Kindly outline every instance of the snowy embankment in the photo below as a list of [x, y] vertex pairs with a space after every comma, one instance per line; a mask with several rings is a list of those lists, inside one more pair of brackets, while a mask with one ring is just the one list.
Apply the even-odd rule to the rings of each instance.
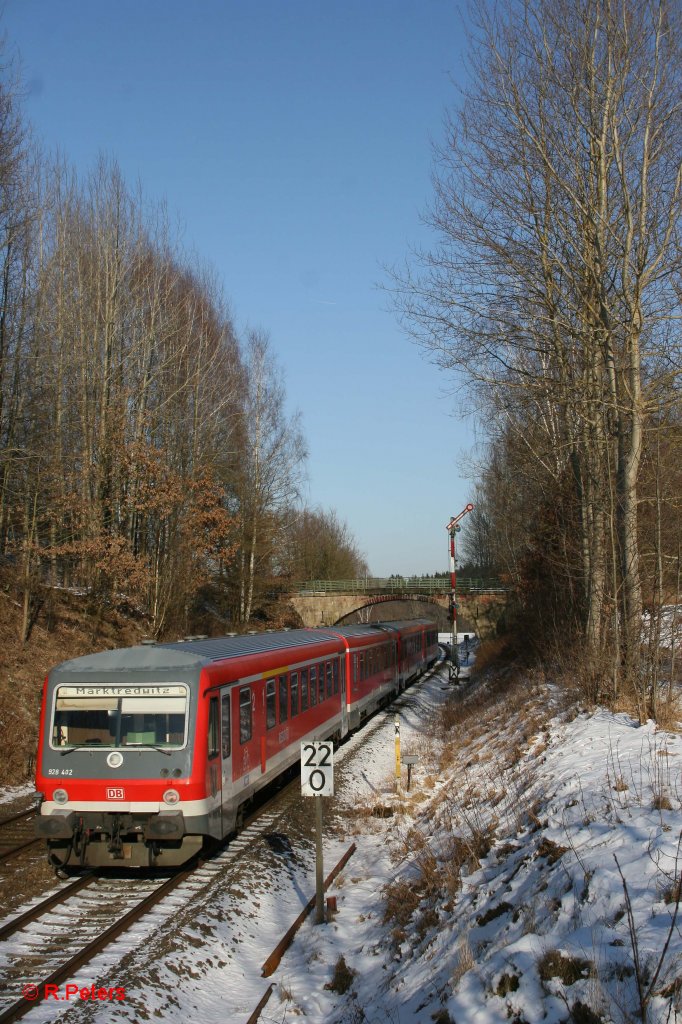
[[261, 1020], [292, 1021], [301, 1013], [314, 1022], [431, 1022], [464, 1024], [629, 1021], [677, 1021], [682, 987], [682, 913], [678, 914], [682, 816], [681, 737], [603, 710], [575, 714], [565, 692], [544, 682], [526, 680], [476, 691], [449, 713], [439, 739], [430, 739], [416, 722], [413, 736], [403, 727], [403, 748], [415, 747], [422, 757], [412, 794], [390, 798], [390, 763], [384, 766], [383, 799], [402, 812], [381, 820], [369, 814], [380, 787], [374, 782], [363, 816], [363, 785], [343, 797], [353, 808], [348, 821], [358, 848], [336, 888], [339, 913], [332, 924], [304, 927], [274, 978], [278, 984]]

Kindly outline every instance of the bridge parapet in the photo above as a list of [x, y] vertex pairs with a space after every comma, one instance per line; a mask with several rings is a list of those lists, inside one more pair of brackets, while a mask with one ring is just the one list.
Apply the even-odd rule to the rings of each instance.
[[[421, 594], [436, 597], [450, 594], [450, 578], [414, 577], [395, 577], [385, 578], [365, 577], [346, 580], [317, 580], [301, 581], [294, 584], [294, 591], [301, 596], [317, 594], [343, 594], [372, 595], [379, 594], [412, 595]], [[457, 577], [457, 594], [504, 594], [509, 589], [497, 578], [485, 578]]]

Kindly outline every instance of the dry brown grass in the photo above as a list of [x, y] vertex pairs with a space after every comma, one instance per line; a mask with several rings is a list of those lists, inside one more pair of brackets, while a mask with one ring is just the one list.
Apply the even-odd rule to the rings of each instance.
[[[499, 837], [507, 849], [517, 850], [507, 842], [530, 823], [538, 825], [534, 768], [549, 744], [548, 723], [560, 706], [553, 689], [550, 700], [544, 674], [529, 675], [506, 666], [502, 672], [483, 676], [465, 689], [456, 689], [429, 729], [439, 740], [423, 752], [424, 763], [439, 753], [439, 774], [451, 776], [457, 782], [432, 794], [422, 792], [420, 802], [404, 800], [405, 810], [415, 816], [413, 824], [393, 831], [392, 855], [400, 875], [384, 889], [384, 921], [392, 927], [392, 942], [398, 947], [412, 934], [422, 939], [435, 928], [442, 914], [450, 912], [461, 889], [463, 875], [473, 876]], [[553, 861], [566, 851], [548, 842], [538, 854]], [[507, 912], [507, 906], [500, 903], [491, 916]], [[465, 972], [467, 959], [464, 955], [460, 966]]]
[[424, 889], [419, 878], [408, 881], [404, 879], [398, 879], [387, 884], [383, 889], [384, 905], [384, 912], [383, 919], [384, 923], [390, 923], [400, 928], [404, 928], [410, 921], [424, 896]]
[[513, 643], [513, 638], [509, 635], [503, 635], [484, 639], [476, 650], [475, 669], [476, 676], [480, 676], [484, 672], [492, 667], [498, 668], [512, 659], [515, 654]]
[[355, 971], [349, 968], [343, 956], [341, 956], [335, 966], [334, 973], [331, 981], [324, 985], [325, 989], [330, 990], [341, 995], [345, 994], [352, 986], [355, 975]]
[[397, 945], [405, 939], [407, 925], [414, 919], [418, 936], [423, 938], [427, 930], [438, 924], [438, 908], [450, 905], [453, 898], [460, 890], [462, 869], [465, 865], [471, 867], [477, 860], [470, 841], [453, 834], [440, 837], [437, 843], [419, 827], [413, 826], [403, 837], [400, 849], [402, 863], [407, 859], [408, 867], [406, 874], [384, 887], [384, 921], [393, 925], [392, 937]]
[[587, 976], [594, 968], [593, 962], [582, 958], [572, 957], [556, 949], [545, 952], [538, 962], [538, 970], [541, 980], [548, 981], [554, 978], [559, 978], [565, 986], [569, 986]]
[[670, 732], [678, 732], [682, 731], [682, 710], [677, 693], [675, 693], [670, 700], [666, 700], [659, 703], [657, 710], [656, 722], [658, 727], [663, 730]]
[[453, 973], [451, 977], [451, 986], [454, 990], [462, 977], [476, 965], [467, 935], [461, 941], [457, 949], [457, 959]]

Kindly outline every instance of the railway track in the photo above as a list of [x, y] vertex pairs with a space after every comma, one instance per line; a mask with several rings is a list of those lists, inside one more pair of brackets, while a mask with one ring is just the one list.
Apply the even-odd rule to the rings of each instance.
[[31, 823], [38, 809], [32, 805], [29, 809], [21, 811], [0, 820], [0, 863], [6, 861], [30, 847], [38, 845], [41, 841], [32, 834]]
[[[0, 926], [0, 1020], [0, 1024], [18, 1020], [51, 991], [78, 978], [82, 984], [124, 980], [132, 995], [145, 989], [137, 973], [141, 963], [157, 960], [165, 948], [172, 947], [181, 923], [188, 929], [201, 911], [212, 923], [215, 908], [223, 901], [220, 920], [230, 919], [235, 930], [234, 948], [238, 956], [245, 935], [257, 928], [258, 910], [263, 891], [280, 886], [300, 888], [299, 870], [305, 878], [309, 873], [305, 863], [311, 853], [308, 807], [300, 806], [297, 777], [252, 814], [230, 843], [207, 861], [190, 864], [184, 871], [163, 880], [141, 874], [124, 878], [87, 874], [65, 885]], [[135, 941], [99, 957], [85, 973], [80, 970], [137, 922]], [[396, 709], [418, 702], [418, 687], [410, 688], [386, 712], [376, 715], [377, 723]], [[59, 1004], [50, 999], [50, 1016], [69, 1007], [67, 1000]], [[369, 723], [356, 737], [372, 736], [374, 723]], [[251, 884], [255, 870], [261, 872], [261, 890]], [[36, 997], [29, 1000], [21, 991], [28, 985]], [[145, 933], [143, 919], [149, 917], [149, 927]], [[163, 926], [172, 918], [173, 928]]]
[[[281, 799], [294, 784], [290, 783], [248, 817], [238, 835], [223, 849], [206, 860], [195, 858], [187, 867], [168, 878], [151, 877], [147, 874], [127, 872], [123, 878], [89, 872], [76, 878], [0, 926], [0, 1015], [0, 1024], [18, 1020], [39, 1003], [73, 979], [78, 971], [120, 936], [156, 908], [173, 892], [184, 887], [181, 903], [204, 888], [257, 837], [260, 827], [267, 828], [271, 804]], [[173, 902], [155, 922], [154, 929], [177, 909]], [[65, 999], [63, 991], [58, 998]]]
[[[4, 978], [0, 995], [0, 1023], [16, 1021], [50, 993], [49, 986], [59, 986], [73, 977], [78, 970], [188, 879], [196, 869], [192, 866], [164, 881], [137, 879], [133, 888], [128, 879], [105, 879], [88, 876], [78, 879], [40, 905], [6, 926], [3, 931], [8, 938], [0, 954], [0, 972]], [[9, 942], [10, 938], [21, 935], [19, 941]]]

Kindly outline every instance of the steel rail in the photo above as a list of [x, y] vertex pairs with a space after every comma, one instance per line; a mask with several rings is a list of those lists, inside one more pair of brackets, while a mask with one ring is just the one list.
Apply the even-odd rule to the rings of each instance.
[[[33, 836], [24, 840], [7, 849], [0, 852], [0, 862], [7, 860], [36, 843], [40, 841], [37, 837]], [[19, 812], [0, 820], [0, 828], [10, 825], [23, 820], [29, 821], [34, 817], [38, 810], [37, 804], [25, 810]], [[0, 844], [4, 841], [0, 839]]]
[[0, 820], [0, 828], [23, 818], [30, 818], [37, 812], [38, 808], [37, 805], [23, 811], [19, 812], [7, 818]]
[[[286, 933], [262, 966], [261, 976], [265, 978], [270, 977], [278, 967], [284, 954], [291, 944], [296, 934], [307, 917], [315, 907], [317, 897], [313, 895]], [[323, 886], [324, 892], [328, 889], [356, 850], [356, 845], [354, 842], [324, 881]]]
[[93, 874], [89, 872], [85, 875], [79, 877], [67, 885], [62, 887], [50, 896], [10, 921], [0, 928], [0, 941], [7, 938], [30, 923], [36, 920], [53, 907], [67, 900], [77, 892], [93, 881]]
[[38, 837], [33, 837], [5, 851], [0, 853], [0, 862], [7, 860], [26, 849], [43, 841]]
[[0, 1024], [8, 1024], [20, 1018], [45, 999], [47, 986], [58, 985], [67, 980], [78, 970], [141, 918], [154, 906], [192, 875], [202, 861], [185, 869], [162, 884], [153, 892], [115, 922], [100, 935], [90, 942], [48, 977], [36, 983], [36, 998], [31, 1000], [21, 999], [10, 1005], [4, 1012], [0, 1013]]

